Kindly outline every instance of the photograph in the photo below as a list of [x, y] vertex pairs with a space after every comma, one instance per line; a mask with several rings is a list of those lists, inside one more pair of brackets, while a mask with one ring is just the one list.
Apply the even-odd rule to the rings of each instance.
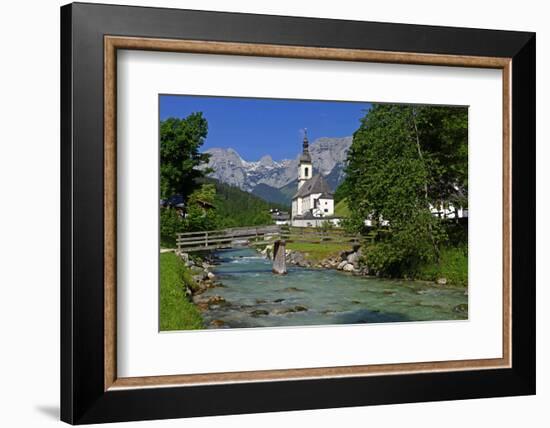
[[391, 103], [159, 94], [159, 331], [355, 324], [468, 320], [468, 106], [458, 106]]

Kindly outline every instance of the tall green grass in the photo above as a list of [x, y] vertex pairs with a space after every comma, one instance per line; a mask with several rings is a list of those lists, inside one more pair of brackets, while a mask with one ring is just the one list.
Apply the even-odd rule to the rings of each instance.
[[185, 286], [195, 287], [190, 273], [180, 258], [173, 253], [164, 253], [160, 255], [160, 331], [181, 330], [191, 330], [203, 328], [203, 321], [200, 313], [197, 307], [186, 298], [185, 291]]
[[434, 281], [440, 278], [446, 278], [448, 283], [453, 285], [464, 286], [468, 286], [468, 254], [466, 245], [458, 247], [448, 247], [442, 249], [439, 263], [433, 263], [420, 266], [418, 271], [413, 275], [418, 279]]

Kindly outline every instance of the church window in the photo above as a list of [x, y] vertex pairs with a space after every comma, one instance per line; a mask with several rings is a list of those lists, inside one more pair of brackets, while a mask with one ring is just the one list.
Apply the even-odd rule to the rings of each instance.
[[307, 178], [308, 177], [309, 169], [310, 168], [306, 167], [304, 169], [304, 176]]

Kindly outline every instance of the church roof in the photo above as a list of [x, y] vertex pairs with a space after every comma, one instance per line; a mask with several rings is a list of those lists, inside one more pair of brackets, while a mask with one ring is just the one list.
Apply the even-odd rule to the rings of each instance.
[[333, 194], [329, 192], [326, 192], [322, 193], [319, 197], [319, 199], [333, 199]]
[[322, 175], [318, 174], [305, 182], [298, 190], [293, 199], [300, 197], [305, 197], [313, 193], [330, 194], [331, 192], [327, 182]]
[[310, 163], [312, 162], [311, 157], [309, 153], [309, 152], [305, 153], [302, 153], [299, 158], [299, 162], [302, 163]]

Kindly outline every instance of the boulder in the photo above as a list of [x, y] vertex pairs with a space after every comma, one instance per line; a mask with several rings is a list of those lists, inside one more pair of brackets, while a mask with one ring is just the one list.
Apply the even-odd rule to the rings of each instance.
[[222, 296], [216, 295], [214, 296], [209, 297], [207, 301], [208, 305], [216, 305], [224, 303], [226, 303], [226, 301]]
[[354, 265], [358, 265], [361, 254], [359, 250], [356, 252], [354, 252], [348, 255], [346, 259], [348, 263], [350, 263]]
[[339, 259], [343, 261], [346, 260], [349, 254], [353, 252], [351, 251], [344, 251], [346, 250], [339, 252]]
[[290, 263], [301, 267], [310, 267], [311, 263], [305, 258], [304, 254], [303, 254], [299, 252], [293, 252], [290, 254], [289, 261]]
[[225, 326], [226, 323], [222, 320], [218, 319], [217, 319], [210, 321], [210, 325], [214, 327], [220, 327]]
[[337, 267], [338, 270], [343, 270], [346, 265], [348, 264], [347, 260], [343, 260], [345, 261], [340, 262]]
[[207, 272], [207, 277], [209, 280], [213, 280], [216, 276], [211, 272]]
[[343, 271], [348, 272], [352, 272], [356, 269], [355, 268], [352, 263], [348, 263], [343, 267]]

